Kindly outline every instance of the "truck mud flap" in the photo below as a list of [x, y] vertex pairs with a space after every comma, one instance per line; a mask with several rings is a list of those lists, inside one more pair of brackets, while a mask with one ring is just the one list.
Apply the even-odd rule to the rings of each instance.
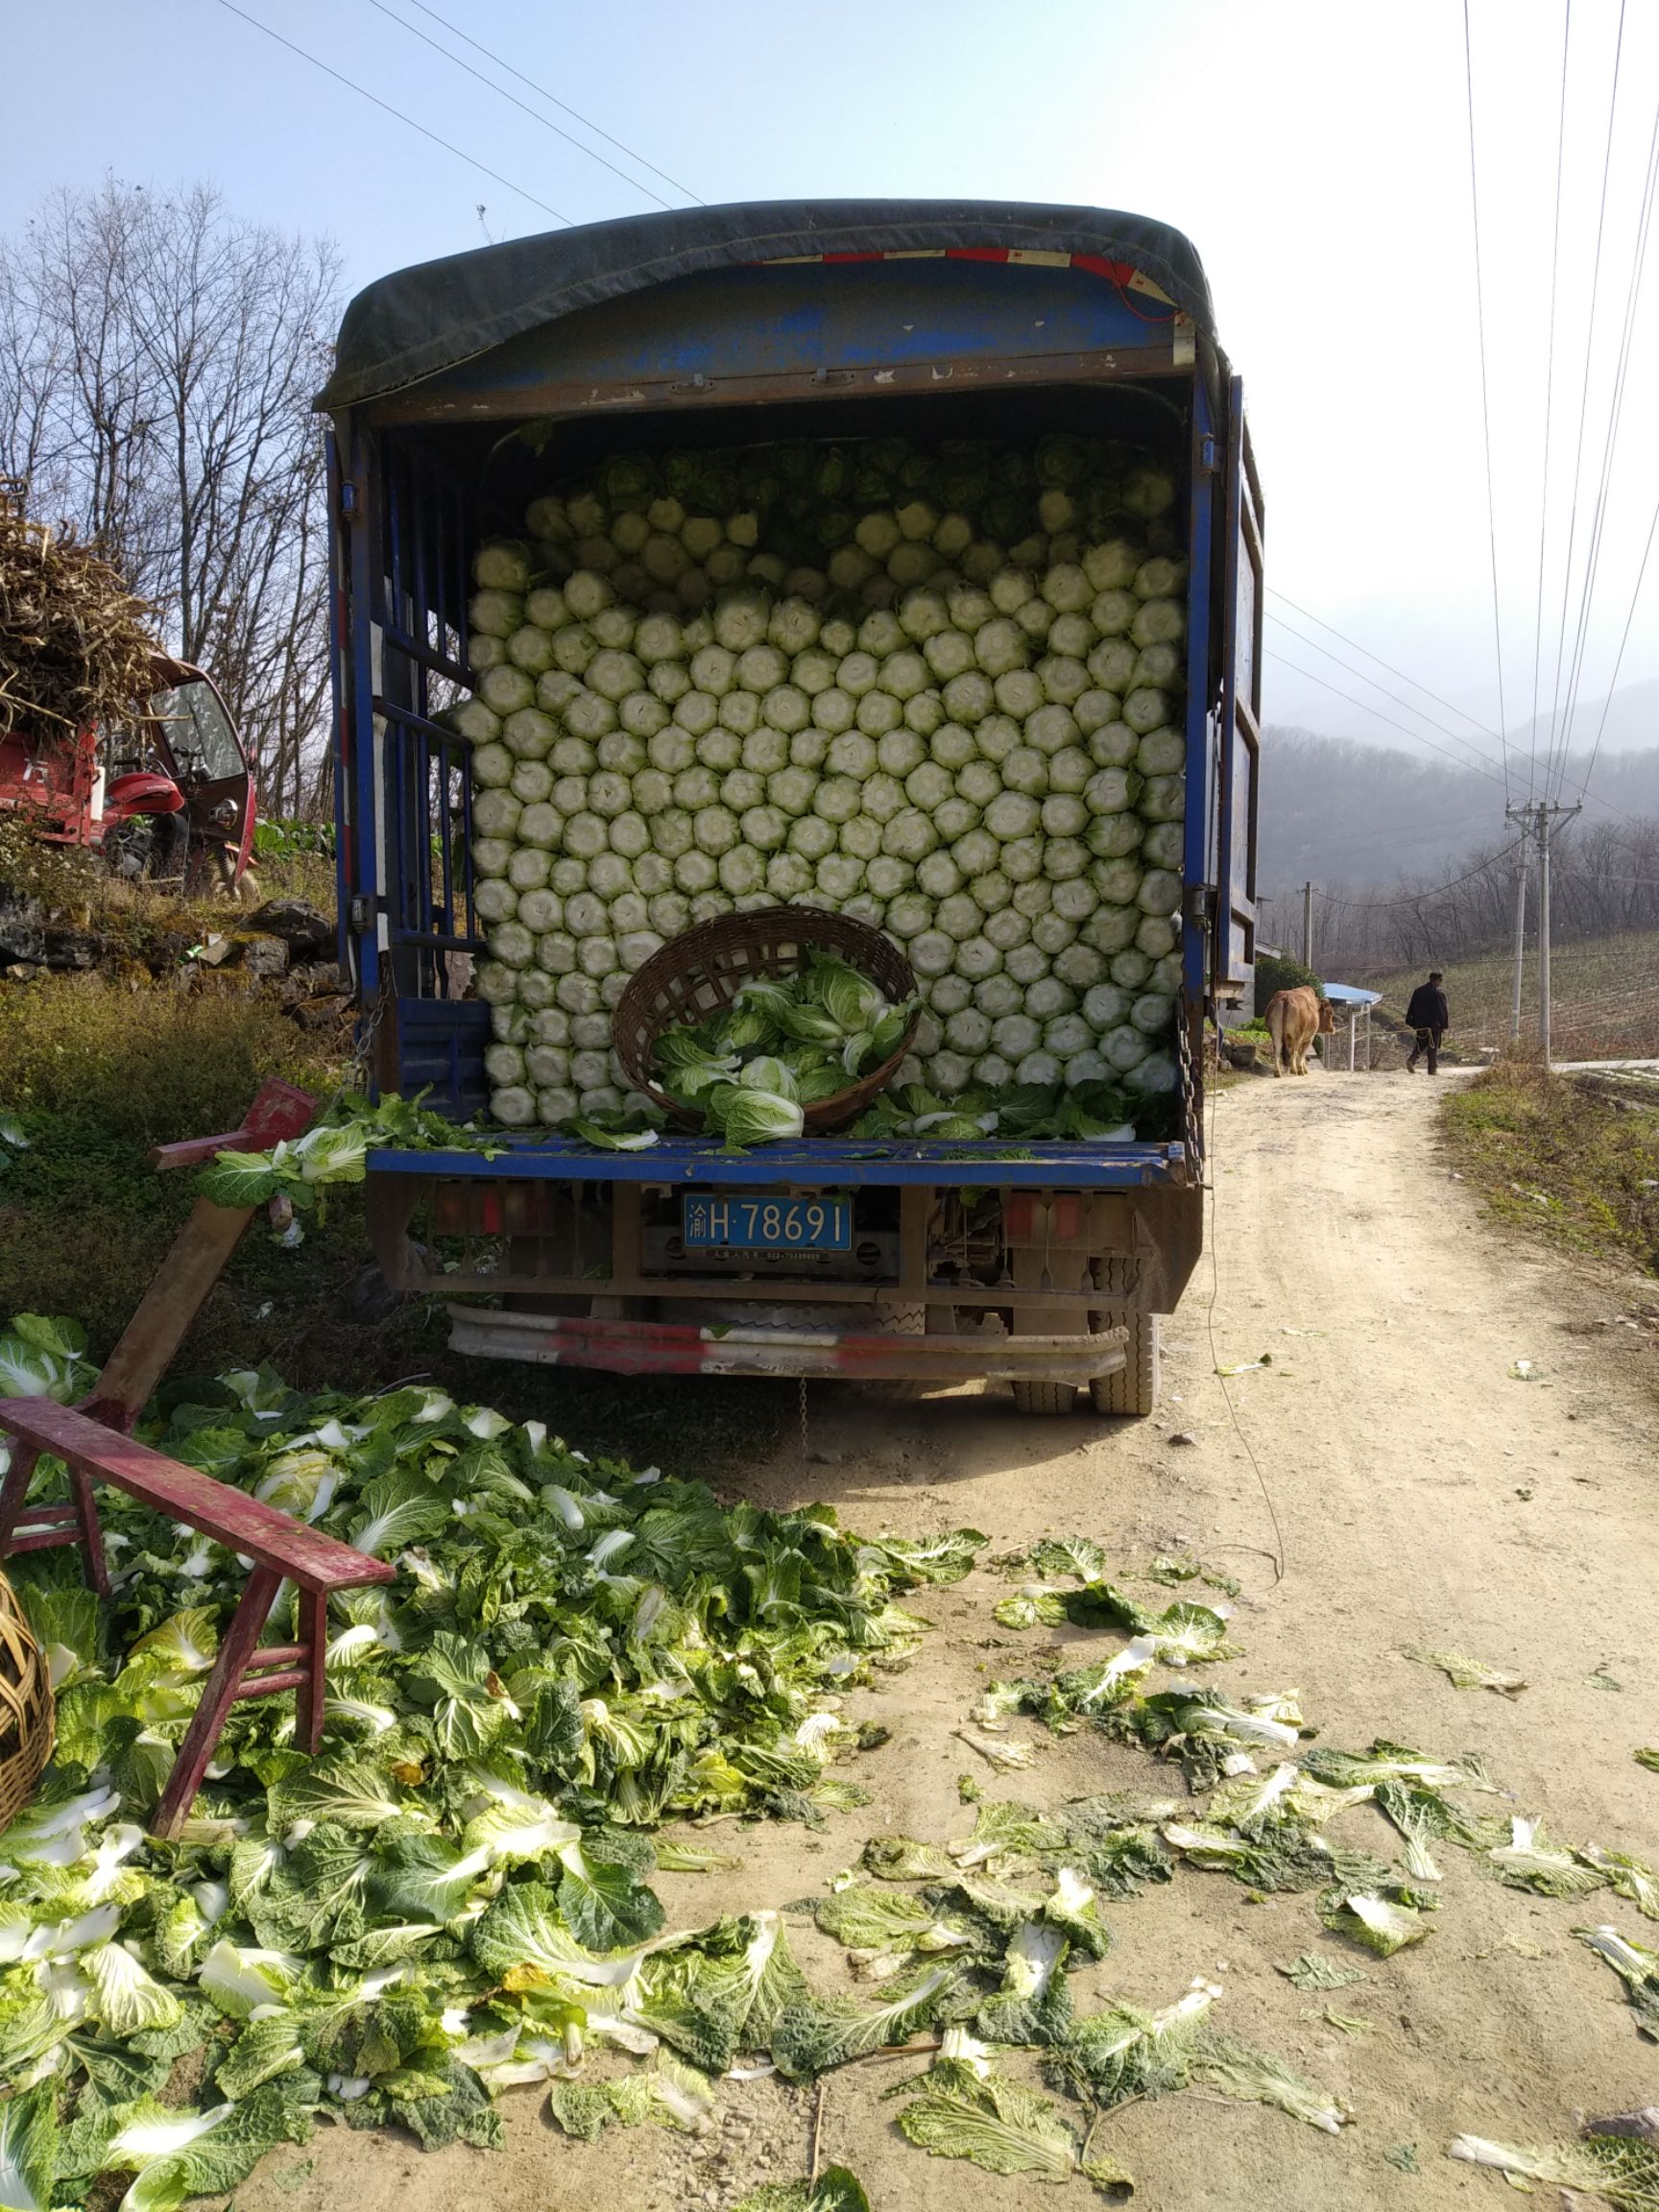
[[1085, 1382], [1124, 1369], [1128, 1331], [1120, 1325], [1087, 1334], [1026, 1335], [1001, 1340], [944, 1335], [857, 1334], [812, 1329], [717, 1327], [558, 1316], [451, 1304], [450, 1350], [472, 1357], [589, 1368], [623, 1374], [693, 1374], [920, 1381], [947, 1385], [975, 1380]]

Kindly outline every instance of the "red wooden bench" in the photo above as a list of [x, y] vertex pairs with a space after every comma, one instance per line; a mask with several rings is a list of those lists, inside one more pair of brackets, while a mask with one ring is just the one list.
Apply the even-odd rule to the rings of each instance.
[[[110, 1594], [94, 1487], [106, 1481], [252, 1562], [247, 1584], [219, 1648], [151, 1829], [159, 1838], [175, 1836], [186, 1817], [232, 1702], [295, 1690], [300, 1743], [315, 1753], [323, 1721], [327, 1599], [330, 1591], [391, 1582], [396, 1571], [237, 1489], [135, 1441], [129, 1433], [255, 1210], [228, 1208], [200, 1199], [89, 1394], [77, 1410], [38, 1398], [0, 1400], [0, 1431], [16, 1439], [0, 1495], [0, 1555], [76, 1543], [83, 1552], [87, 1579], [102, 1598]], [[262, 1150], [304, 1131], [316, 1102], [291, 1086], [274, 1081], [263, 1087], [240, 1130], [159, 1148], [152, 1157], [158, 1168], [204, 1164], [223, 1150]], [[69, 1473], [70, 1503], [26, 1506], [28, 1485], [42, 1452], [60, 1457]], [[285, 1578], [300, 1590], [300, 1642], [263, 1647], [258, 1641]]]
[[[108, 1585], [93, 1495], [94, 1482], [107, 1482], [252, 1561], [247, 1584], [221, 1644], [153, 1824], [153, 1834], [171, 1837], [186, 1817], [231, 1703], [293, 1690], [297, 1695], [299, 1743], [309, 1753], [319, 1746], [323, 1719], [327, 1597], [331, 1591], [393, 1581], [395, 1570], [252, 1497], [112, 1430], [88, 1415], [43, 1399], [0, 1400], [0, 1427], [18, 1441], [0, 1499], [0, 1554], [79, 1542], [92, 1585], [107, 1598]], [[73, 1504], [26, 1508], [25, 1496], [36, 1458], [43, 1451], [61, 1458], [70, 1472]], [[263, 1647], [258, 1642], [284, 1578], [300, 1586], [300, 1642]]]

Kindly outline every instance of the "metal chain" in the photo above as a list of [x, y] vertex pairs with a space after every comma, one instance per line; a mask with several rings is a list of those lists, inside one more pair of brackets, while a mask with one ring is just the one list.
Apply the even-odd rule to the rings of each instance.
[[1182, 1094], [1187, 1174], [1190, 1181], [1203, 1181], [1207, 1168], [1203, 1147], [1192, 1060], [1190, 1023], [1184, 1019], [1177, 1023], [1177, 1054]]
[[804, 1376], [798, 1379], [799, 1402], [800, 1453], [803, 1465], [807, 1462], [809, 1455], [809, 1442], [806, 1380]]
[[384, 988], [373, 998], [358, 1025], [352, 1056], [353, 1088], [366, 1095], [372, 1088], [376, 1039], [384, 1009], [386, 994]]

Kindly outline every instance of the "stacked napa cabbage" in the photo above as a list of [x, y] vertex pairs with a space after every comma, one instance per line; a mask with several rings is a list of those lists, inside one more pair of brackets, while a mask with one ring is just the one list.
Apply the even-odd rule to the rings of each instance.
[[791, 902], [840, 910], [883, 929], [905, 949], [926, 1006], [907, 1078], [944, 1099], [1015, 1086], [1115, 1087], [1137, 1118], [1163, 1115], [1174, 1091], [1184, 799], [1183, 669], [1187, 577], [1172, 473], [1141, 450], [1060, 434], [1028, 450], [974, 442], [920, 449], [899, 440], [612, 458], [586, 484], [531, 501], [523, 540], [492, 540], [477, 554], [469, 651], [476, 691], [451, 717], [470, 742], [477, 908], [489, 940], [477, 988], [493, 1009], [488, 1069], [499, 1121], [549, 1125], [635, 1106], [611, 1049], [611, 1020], [630, 974], [665, 941], [715, 913]]

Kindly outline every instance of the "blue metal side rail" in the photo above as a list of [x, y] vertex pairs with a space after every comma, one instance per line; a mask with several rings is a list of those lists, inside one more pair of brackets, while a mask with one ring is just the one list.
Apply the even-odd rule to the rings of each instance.
[[639, 1152], [599, 1150], [575, 1140], [541, 1136], [505, 1140], [494, 1158], [471, 1150], [371, 1149], [366, 1164], [371, 1174], [631, 1183], [856, 1188], [891, 1186], [1040, 1188], [1077, 1190], [1169, 1186], [1189, 1181], [1183, 1143], [1124, 1143], [1103, 1148], [1071, 1142], [1035, 1142], [1014, 1148], [994, 1143], [937, 1147], [916, 1142], [813, 1140], [772, 1144], [740, 1154], [729, 1154], [712, 1139], [674, 1136]]

